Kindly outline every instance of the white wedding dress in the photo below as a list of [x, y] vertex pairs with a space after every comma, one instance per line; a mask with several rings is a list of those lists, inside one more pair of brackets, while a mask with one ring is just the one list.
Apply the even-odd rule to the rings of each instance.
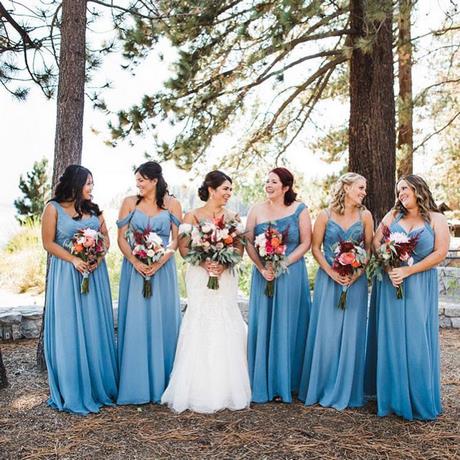
[[206, 270], [198, 266], [189, 266], [186, 276], [186, 283], [188, 303], [181, 326], [173, 369], [169, 384], [160, 401], [178, 413], [188, 409], [196, 412], [211, 413], [224, 409], [238, 410], [246, 408], [250, 405], [251, 395], [247, 362], [247, 327], [240, 313], [237, 302], [237, 278], [226, 269], [220, 277], [218, 290], [207, 289], [208, 275]]

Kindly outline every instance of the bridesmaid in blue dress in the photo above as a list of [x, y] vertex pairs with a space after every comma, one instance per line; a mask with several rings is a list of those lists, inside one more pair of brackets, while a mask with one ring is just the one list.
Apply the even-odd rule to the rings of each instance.
[[[106, 264], [103, 259], [98, 265], [90, 266], [64, 248], [79, 229], [88, 228], [101, 231], [105, 237], [105, 244], [108, 250], [109, 240], [107, 229], [99, 207], [91, 201], [91, 193], [93, 186], [93, 179], [89, 170], [79, 165], [71, 165], [65, 171], [56, 188], [55, 195], [49, 202], [44, 211], [42, 221], [42, 236], [44, 249], [51, 255], [47, 286], [44, 332], [44, 348], [50, 391], [49, 405], [59, 410], [85, 415], [91, 412], [98, 412], [101, 405], [113, 405], [117, 395], [117, 382], [118, 376], [115, 349], [111, 292]], [[83, 272], [90, 272], [88, 293], [80, 294]]]
[[[120, 281], [118, 312], [118, 359], [120, 374], [118, 404], [139, 404], [151, 402], [160, 402], [163, 393], [168, 384], [173, 365], [180, 323], [180, 303], [174, 254], [177, 247], [178, 229], [182, 216], [180, 203], [168, 193], [167, 185], [163, 177], [161, 167], [157, 162], [149, 161], [138, 167], [135, 172], [136, 182], [139, 194], [125, 198], [121, 207], [117, 224], [119, 228], [118, 244], [124, 256]], [[132, 249], [126, 237], [126, 233], [129, 228], [140, 231], [147, 229], [157, 233], [162, 239], [167, 251], [159, 261], [149, 266], [140, 261], [132, 255]], [[143, 292], [144, 276], [151, 276], [152, 296], [144, 299]]]
[[[299, 398], [307, 405], [319, 404], [326, 407], [333, 407], [339, 410], [349, 407], [357, 407], [364, 404], [363, 384], [364, 374], [368, 292], [367, 278], [361, 270], [352, 277], [342, 276], [332, 269], [334, 257], [333, 246], [340, 241], [352, 240], [356, 242], [363, 241], [366, 251], [370, 250], [373, 234], [373, 221], [371, 213], [361, 205], [366, 193], [366, 179], [357, 173], [348, 173], [341, 176], [335, 186], [330, 207], [319, 214], [314, 226], [312, 245], [312, 252], [320, 267], [317, 273], [302, 375], [299, 393]], [[348, 285], [345, 309], [337, 308], [343, 287]]]
[[[275, 168], [268, 175], [265, 187], [267, 200], [254, 206], [247, 217], [248, 254], [255, 264], [253, 269], [249, 305], [248, 344], [248, 361], [253, 401], [259, 403], [274, 401], [292, 402], [292, 393], [298, 393], [310, 311], [310, 295], [307, 272], [304, 257], [310, 246], [311, 240], [311, 224], [309, 214], [305, 205], [296, 200], [296, 194], [293, 190], [294, 177], [286, 168]], [[288, 230], [287, 250], [289, 271], [276, 278], [273, 297], [267, 297], [264, 293], [267, 281], [274, 280], [274, 273], [269, 267], [265, 267], [253, 246], [254, 238], [265, 231], [270, 222], [280, 231]]]
[[[449, 244], [448, 224], [444, 216], [439, 213], [426, 182], [420, 176], [408, 175], [399, 180], [396, 187], [396, 205], [383, 219], [383, 223], [389, 227], [391, 232], [400, 232], [411, 236], [420, 233], [414, 256], [414, 264], [394, 269], [385, 274], [381, 282], [375, 281], [371, 300], [366, 363], [366, 395], [377, 397], [378, 415], [383, 416], [393, 413], [409, 420], [433, 420], [441, 413], [439, 344], [438, 337], [438, 281], [436, 267], [446, 256]], [[382, 239], [382, 225], [376, 232], [373, 245], [378, 248]], [[395, 287], [403, 283], [404, 297], [397, 300]]]

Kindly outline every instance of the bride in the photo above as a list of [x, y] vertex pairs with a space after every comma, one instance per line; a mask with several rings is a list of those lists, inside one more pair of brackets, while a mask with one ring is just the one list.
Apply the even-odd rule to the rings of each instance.
[[[173, 369], [169, 384], [160, 401], [178, 413], [188, 409], [197, 412], [210, 413], [225, 409], [237, 410], [246, 408], [250, 405], [251, 396], [246, 353], [247, 327], [243, 320], [237, 304], [237, 280], [234, 274], [220, 264], [204, 262], [199, 266], [189, 266], [186, 275], [186, 284], [188, 304], [181, 326]], [[212, 171], [206, 175], [204, 182], [198, 191], [200, 199], [206, 202], [204, 206], [187, 213], [184, 218], [184, 224], [196, 224], [196, 222], [210, 221], [223, 215], [227, 220], [236, 216], [224, 207], [232, 195], [232, 179], [221, 171]], [[208, 273], [219, 275], [219, 288], [215, 290], [207, 289]], [[182, 257], [188, 253], [188, 238], [180, 238], [179, 249]]]

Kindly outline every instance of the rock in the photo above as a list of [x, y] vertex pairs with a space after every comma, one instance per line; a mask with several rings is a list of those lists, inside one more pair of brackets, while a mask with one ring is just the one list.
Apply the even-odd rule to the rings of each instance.
[[448, 318], [443, 316], [439, 318], [439, 326], [442, 328], [448, 328], [452, 327], [452, 323], [451, 318]]
[[451, 324], [453, 328], [460, 329], [460, 318], [451, 318]]
[[448, 317], [455, 317], [460, 318], [460, 306], [446, 306], [444, 309], [445, 313], [443, 314]]

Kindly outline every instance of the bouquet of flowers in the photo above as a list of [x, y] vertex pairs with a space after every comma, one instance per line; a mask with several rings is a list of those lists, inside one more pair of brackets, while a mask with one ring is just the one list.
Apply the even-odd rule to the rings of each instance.
[[[373, 256], [367, 268], [367, 275], [370, 278], [376, 275], [378, 280], [382, 281], [382, 274], [383, 270], [397, 268], [401, 266], [405, 263], [410, 266], [413, 264], [413, 256], [415, 248], [420, 236], [420, 232], [411, 237], [405, 233], [401, 232], [390, 232], [390, 229], [384, 224], [382, 230], [383, 235], [382, 244]], [[396, 289], [397, 299], [403, 299], [403, 287], [401, 283]]]
[[[242, 223], [235, 219], [230, 219], [226, 221], [224, 216], [215, 219], [211, 222], [197, 222], [197, 225], [186, 224], [182, 224], [179, 231], [181, 237], [189, 237], [189, 251], [184, 259], [193, 265], [198, 265], [204, 261], [213, 261], [232, 269], [235, 265], [241, 261], [241, 256], [236, 247], [237, 241], [244, 245], [243, 230]], [[219, 280], [217, 275], [210, 273], [207, 285], [209, 289], [215, 290], [219, 289]]]
[[[288, 237], [288, 228], [282, 232], [280, 232], [274, 228], [272, 224], [269, 224], [265, 232], [260, 234], [255, 237], [254, 245], [261, 259], [264, 261], [266, 266], [270, 266], [273, 270], [276, 277], [288, 270], [287, 266], [286, 245], [286, 241]], [[267, 282], [265, 293], [268, 297], [273, 297], [274, 293], [274, 280]]]
[[[156, 262], [158, 262], [165, 253], [166, 252], [161, 237], [156, 233], [147, 228], [143, 231], [139, 231], [132, 229], [127, 232], [128, 239], [131, 243], [132, 249], [132, 254], [140, 261], [147, 265], [151, 265]], [[143, 292], [144, 298], [150, 298], [152, 294], [151, 277], [144, 275]]]
[[[363, 246], [363, 240], [362, 237], [359, 243], [352, 240], [348, 240], [340, 241], [334, 245], [333, 250], [335, 257], [332, 264], [332, 269], [343, 276], [352, 276], [359, 270], [364, 268], [367, 262], [367, 256], [366, 251]], [[342, 292], [339, 301], [338, 308], [345, 309], [348, 286], [342, 286]]]
[[[106, 252], [104, 244], [104, 236], [99, 231], [89, 228], [83, 228], [75, 233], [68, 244], [68, 248], [72, 254], [86, 262], [90, 265], [97, 263], [99, 259], [103, 257]], [[83, 279], [81, 285], [81, 293], [85, 294], [89, 292], [89, 272], [83, 272]]]

